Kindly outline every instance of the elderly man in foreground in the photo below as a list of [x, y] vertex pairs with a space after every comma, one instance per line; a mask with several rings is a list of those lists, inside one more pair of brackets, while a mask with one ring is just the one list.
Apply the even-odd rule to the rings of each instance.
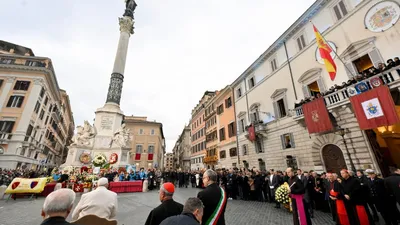
[[45, 200], [43, 206], [42, 211], [42, 215], [44, 220], [40, 225], [66, 225], [70, 224], [66, 220], [72, 209], [75, 199], [75, 194], [72, 190], [68, 189], [60, 189], [53, 192], [48, 195]]
[[204, 206], [203, 205], [200, 199], [196, 198], [189, 198], [186, 202], [184, 206], [182, 214], [180, 215], [170, 217], [164, 220], [160, 225], [200, 225], [201, 221], [202, 221], [203, 211]]
[[160, 189], [159, 195], [160, 201], [163, 203], [157, 207], [150, 212], [146, 221], [145, 225], [158, 225], [165, 219], [169, 217], [181, 214], [183, 209], [183, 205], [173, 200], [173, 196], [175, 189], [175, 187], [173, 183], [167, 182], [162, 185]]
[[75, 221], [87, 215], [95, 215], [101, 218], [109, 219], [113, 219], [116, 217], [117, 207], [118, 205], [117, 194], [107, 189], [108, 185], [108, 178], [100, 178], [97, 183], [98, 186], [96, 190], [89, 192], [90, 193], [83, 194], [72, 215], [72, 220]]

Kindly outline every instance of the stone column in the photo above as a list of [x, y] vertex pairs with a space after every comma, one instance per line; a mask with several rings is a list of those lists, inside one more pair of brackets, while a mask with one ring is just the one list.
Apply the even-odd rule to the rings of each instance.
[[120, 37], [119, 41], [112, 74], [109, 86], [107, 97], [106, 104], [110, 104], [108, 103], [119, 105], [121, 97], [124, 75], [125, 66], [126, 62], [128, 48], [130, 35], [134, 33], [133, 30], [134, 21], [131, 17], [126, 16], [119, 18], [120, 32]]

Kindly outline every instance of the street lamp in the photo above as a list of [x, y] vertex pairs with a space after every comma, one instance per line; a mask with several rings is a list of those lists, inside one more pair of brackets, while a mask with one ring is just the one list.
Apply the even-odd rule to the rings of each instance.
[[346, 134], [350, 133], [349, 129], [348, 128], [344, 129], [340, 127], [336, 130], [336, 133], [341, 136], [344, 144], [345, 145], [346, 153], [349, 159], [350, 165], [352, 167], [352, 171], [353, 171], [355, 175], [356, 171], [356, 170], [352, 159], [350, 153], [348, 149], [347, 143], [344, 137]]

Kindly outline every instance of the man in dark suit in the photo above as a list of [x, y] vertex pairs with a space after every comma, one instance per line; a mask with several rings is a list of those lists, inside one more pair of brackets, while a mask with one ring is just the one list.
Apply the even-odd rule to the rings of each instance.
[[158, 225], [165, 219], [169, 217], [181, 214], [183, 209], [183, 205], [173, 200], [173, 195], [175, 188], [174, 184], [167, 182], [162, 185], [160, 189], [159, 196], [162, 203], [157, 207], [150, 212], [146, 221], [145, 225]]
[[207, 187], [203, 191], [199, 192], [197, 197], [203, 202], [204, 206], [204, 213], [202, 219], [202, 225], [209, 225], [213, 224], [220, 225], [225, 225], [224, 213], [226, 208], [227, 198], [225, 191], [217, 185], [217, 173], [214, 171], [209, 169], [204, 172], [202, 179], [205, 187]]
[[72, 223], [67, 222], [66, 219], [71, 211], [74, 203], [75, 197], [75, 192], [70, 189], [60, 189], [53, 192], [48, 195], [45, 200], [43, 205], [42, 212], [42, 216], [45, 220], [40, 225], [68, 225]]
[[280, 181], [280, 177], [276, 174], [275, 173], [273, 169], [271, 169], [270, 172], [270, 174], [267, 181], [270, 189], [270, 195], [272, 199], [276, 204], [275, 208], [280, 208], [280, 202], [279, 204], [276, 200], [275, 202], [275, 193], [277, 189], [279, 186]]

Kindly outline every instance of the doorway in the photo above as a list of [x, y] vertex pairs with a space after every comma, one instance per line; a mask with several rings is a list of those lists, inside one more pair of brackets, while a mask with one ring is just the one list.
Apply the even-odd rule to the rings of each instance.
[[342, 151], [337, 145], [329, 144], [325, 146], [324, 146], [322, 150], [322, 155], [323, 161], [325, 165], [326, 171], [329, 172], [340, 174], [340, 170], [345, 169], [347, 169], [347, 167]]

